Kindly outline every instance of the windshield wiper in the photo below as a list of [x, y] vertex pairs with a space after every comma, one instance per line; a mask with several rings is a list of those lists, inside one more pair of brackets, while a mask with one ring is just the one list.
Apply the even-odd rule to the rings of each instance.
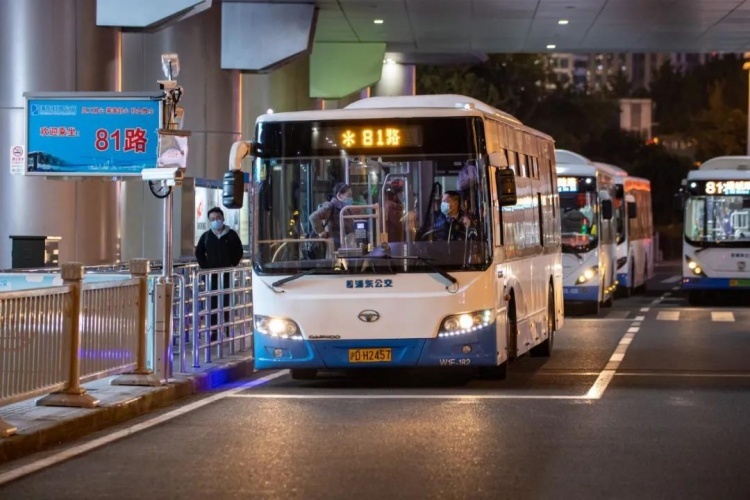
[[420, 256], [399, 256], [383, 255], [381, 256], [366, 256], [365, 259], [371, 259], [394, 260], [394, 261], [401, 260], [416, 260], [425, 264], [429, 268], [449, 281], [454, 285], [458, 285], [458, 280], [448, 272], [431, 263], [428, 259]]
[[271, 284], [271, 286], [275, 288], [308, 275], [317, 274], [326, 274], [330, 271], [336, 271], [332, 269], [313, 268], [308, 270], [300, 272], [291, 276], [281, 279]]

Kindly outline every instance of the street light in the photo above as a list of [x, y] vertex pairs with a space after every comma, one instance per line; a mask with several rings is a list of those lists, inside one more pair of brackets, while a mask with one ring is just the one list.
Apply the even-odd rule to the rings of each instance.
[[746, 152], [749, 157], [750, 155], [750, 52], [744, 53], [744, 57], [746, 61], [743, 65], [743, 70], [748, 71], [748, 114], [747, 139]]

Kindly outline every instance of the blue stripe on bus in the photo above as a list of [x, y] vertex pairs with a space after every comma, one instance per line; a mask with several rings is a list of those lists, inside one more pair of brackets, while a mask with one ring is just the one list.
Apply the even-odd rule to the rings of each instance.
[[563, 289], [563, 294], [564, 301], [573, 302], [595, 302], [599, 300], [599, 286], [565, 286]]
[[691, 278], [684, 278], [682, 282], [682, 290], [743, 290], [750, 289], [750, 279], [730, 278], [722, 278], [695, 277]]
[[629, 273], [625, 272], [627, 273], [618, 273], [617, 276], [617, 281], [620, 286], [625, 287], [630, 287], [631, 283], [630, 284]]
[[[255, 369], [315, 368], [323, 369], [330, 368], [405, 367], [428, 366], [495, 366], [497, 357], [496, 334], [496, 327], [494, 323], [474, 332], [450, 337], [442, 337], [427, 339], [383, 339], [361, 340], [297, 340], [272, 337], [255, 332], [254, 341]], [[391, 348], [392, 362], [381, 362], [349, 363], [349, 349], [362, 349], [364, 348]], [[470, 352], [464, 353], [466, 346], [470, 346]]]

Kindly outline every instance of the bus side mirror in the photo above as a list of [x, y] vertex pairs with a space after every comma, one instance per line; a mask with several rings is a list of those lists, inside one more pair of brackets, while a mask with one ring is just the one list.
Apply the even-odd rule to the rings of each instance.
[[229, 209], [238, 209], [243, 207], [244, 195], [244, 174], [242, 170], [242, 161], [249, 156], [252, 157], [255, 147], [253, 141], [237, 141], [230, 147], [229, 162], [229, 170], [223, 175], [222, 196], [222, 201], [224, 206]]
[[232, 209], [238, 209], [243, 207], [244, 197], [244, 173], [240, 170], [230, 170], [224, 174], [222, 189], [222, 201], [225, 208]]
[[673, 206], [675, 212], [678, 213], [682, 213], [683, 209], [684, 211], [685, 198], [682, 190], [674, 195]]
[[515, 178], [513, 171], [509, 169], [496, 169], [495, 179], [499, 203], [500, 207], [516, 205], [517, 201], [517, 196]]
[[601, 205], [602, 212], [602, 216], [604, 220], [611, 220], [613, 217], [613, 205], [611, 200], [602, 200]]
[[629, 219], [635, 219], [637, 216], [637, 207], [635, 203], [628, 203], [627, 206], [627, 214]]

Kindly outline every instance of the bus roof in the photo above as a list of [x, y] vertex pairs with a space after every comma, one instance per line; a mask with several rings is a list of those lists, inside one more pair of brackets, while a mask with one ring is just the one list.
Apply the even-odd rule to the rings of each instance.
[[617, 166], [605, 163], [599, 162], [594, 162], [594, 165], [598, 168], [609, 173], [614, 176], [622, 177], [623, 178], [629, 175], [628, 174], [627, 171]]
[[373, 97], [362, 99], [346, 106], [346, 110], [410, 108], [467, 109], [476, 109], [487, 115], [504, 118], [522, 126], [522, 122], [510, 114], [502, 111], [474, 98], [455, 94], [439, 94], [435, 95], [393, 96]]
[[644, 178], [637, 177], [631, 176], [625, 176], [624, 183], [626, 191], [630, 188], [651, 191], [651, 184], [649, 180]]
[[558, 175], [576, 176], [587, 177], [592, 177], [596, 175], [597, 169], [592, 165], [571, 164], [563, 163], [562, 164], [558, 163], [556, 166], [556, 170]]
[[746, 170], [750, 171], [750, 156], [720, 156], [708, 160], [702, 164], [699, 168], [700, 171], [715, 170], [740, 170], [738, 171]]
[[717, 169], [713, 170], [693, 170], [688, 173], [688, 180], [750, 180], [750, 170], [742, 170], [738, 169], [728, 170], [722, 170]]
[[591, 160], [577, 153], [568, 150], [560, 149], [555, 149], [555, 160], [557, 164], [582, 165], [588, 165], [593, 166], [594, 164]]
[[270, 113], [259, 116], [255, 122], [298, 122], [324, 120], [373, 119], [428, 117], [457, 117], [476, 116], [490, 118], [524, 130], [538, 137], [552, 141], [552, 137], [540, 131], [526, 126], [518, 119], [510, 115], [473, 98], [460, 95], [444, 94], [438, 95], [376, 97], [362, 99], [353, 103], [342, 109], [301, 111], [274, 113]]

